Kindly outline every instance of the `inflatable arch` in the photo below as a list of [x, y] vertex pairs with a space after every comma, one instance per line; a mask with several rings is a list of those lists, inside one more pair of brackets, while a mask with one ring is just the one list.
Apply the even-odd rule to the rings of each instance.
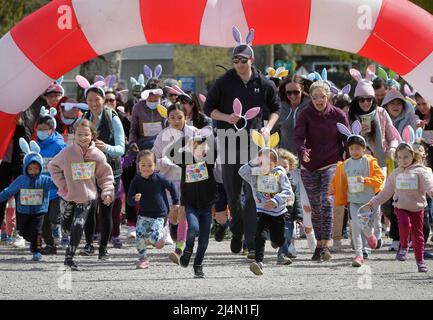
[[[254, 45], [285, 43], [311, 44], [355, 53], [373, 60], [390, 68], [400, 75], [433, 104], [433, 87], [431, 80], [433, 73], [433, 16], [407, 0], [179, 0], [54, 0], [26, 18], [0, 39], [0, 136], [9, 140], [15, 120], [15, 114], [27, 108], [53, 81], [80, 64], [99, 55], [136, 45], [160, 43], [176, 43], [228, 47], [234, 46], [231, 28], [237, 25], [243, 35], [250, 27], [256, 29]], [[3, 142], [0, 147], [0, 159], [8, 144]]]

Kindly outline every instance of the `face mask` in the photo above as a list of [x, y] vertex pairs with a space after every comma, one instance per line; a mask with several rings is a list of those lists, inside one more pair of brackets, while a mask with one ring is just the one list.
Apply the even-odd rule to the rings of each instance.
[[74, 123], [76, 119], [71, 119], [67, 118], [69, 119], [63, 117], [63, 114], [61, 117], [62, 122], [66, 125], [68, 125], [68, 126], [73, 124]]
[[159, 103], [157, 102], [146, 102], [146, 104], [151, 110], [155, 110], [157, 107]]
[[42, 131], [38, 130], [37, 133], [38, 138], [41, 140], [45, 140], [50, 137], [50, 135], [49, 131]]

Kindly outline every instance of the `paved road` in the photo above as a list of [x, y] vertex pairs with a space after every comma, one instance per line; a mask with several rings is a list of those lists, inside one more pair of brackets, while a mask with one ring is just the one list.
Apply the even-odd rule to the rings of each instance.
[[[173, 246], [166, 246], [163, 250], [150, 249], [151, 267], [146, 270], [136, 270], [134, 265], [136, 258], [134, 245], [126, 244], [122, 249], [109, 249], [112, 256], [111, 261], [101, 262], [97, 260], [97, 256], [76, 258], [82, 271], [72, 273], [63, 271], [63, 250], [56, 256], [48, 256], [41, 262], [32, 262], [27, 249], [16, 249], [0, 246], [0, 300], [7, 299], [314, 299], [433, 299], [433, 261], [428, 261], [429, 273], [425, 274], [418, 273], [412, 251], [408, 261], [402, 263], [394, 261], [394, 254], [387, 251], [390, 240], [385, 238], [385, 247], [374, 252], [370, 257], [366, 266], [362, 268], [354, 268], [350, 266], [352, 255], [348, 240], [344, 240], [343, 253], [334, 255], [333, 261], [319, 263], [310, 261], [311, 254], [307, 249], [306, 240], [297, 240], [298, 257], [291, 266], [277, 266], [274, 251], [267, 242], [265, 262], [265, 275], [258, 277], [249, 272], [249, 261], [243, 256], [229, 253], [229, 241], [218, 243], [211, 240], [204, 264], [206, 279], [194, 279], [192, 268], [184, 269], [171, 263], [167, 257]], [[430, 244], [427, 249], [433, 250]]]

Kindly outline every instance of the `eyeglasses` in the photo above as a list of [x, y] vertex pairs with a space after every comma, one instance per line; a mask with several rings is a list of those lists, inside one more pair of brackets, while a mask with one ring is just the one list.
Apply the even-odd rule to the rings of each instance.
[[358, 102], [361, 103], [367, 102], [370, 103], [374, 100], [373, 99], [372, 97], [363, 98], [365, 97], [360, 97], [359, 99], [358, 97]]
[[286, 95], [289, 96], [293, 95], [297, 96], [300, 95], [301, 92], [299, 90], [289, 91], [291, 90], [287, 91], [286, 90]]
[[106, 99], [105, 102], [107, 103], [110, 102], [108, 103], [113, 103], [117, 100], [113, 99]]
[[232, 61], [234, 64], [238, 64], [240, 61], [242, 64], [246, 64], [247, 63], [249, 59], [244, 57], [236, 57], [232, 59]]

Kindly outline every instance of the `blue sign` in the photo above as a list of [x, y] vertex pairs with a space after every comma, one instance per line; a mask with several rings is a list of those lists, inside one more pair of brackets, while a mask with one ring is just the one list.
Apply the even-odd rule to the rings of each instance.
[[187, 91], [195, 92], [196, 90], [196, 77], [194, 76], [186, 76], [182, 77], [177, 77], [177, 80], [180, 80], [182, 84], [182, 90], [186, 92]]

